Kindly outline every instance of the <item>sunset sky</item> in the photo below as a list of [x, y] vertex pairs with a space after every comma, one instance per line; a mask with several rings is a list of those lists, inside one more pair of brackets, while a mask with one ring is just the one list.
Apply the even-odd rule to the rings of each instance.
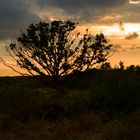
[[[140, 65], [140, 0], [0, 0], [0, 57], [5, 58], [8, 62], [15, 67], [15, 65], [8, 57], [5, 51], [5, 46], [9, 44], [9, 42], [17, 37], [20, 31], [26, 29], [30, 23], [37, 23], [42, 20], [43, 21], [51, 21], [56, 19], [65, 20], [69, 20], [74, 21], [79, 23], [78, 28], [81, 32], [85, 31], [87, 27], [92, 35], [94, 35], [101, 32], [105, 34], [110, 41], [116, 46], [116, 51], [110, 59], [112, 66], [119, 63], [119, 61], [123, 61], [125, 65], [132, 65], [130, 64]], [[13, 72], [0, 63], [0, 76], [17, 75]]]

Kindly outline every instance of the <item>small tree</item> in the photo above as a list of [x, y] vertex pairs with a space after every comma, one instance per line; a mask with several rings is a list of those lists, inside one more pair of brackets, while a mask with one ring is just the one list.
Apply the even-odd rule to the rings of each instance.
[[104, 62], [106, 63], [102, 63], [100, 67], [101, 70], [111, 70], [112, 69], [110, 63], [108, 62]]
[[123, 61], [121, 61], [120, 60], [119, 65], [120, 70], [122, 70], [122, 72], [125, 68]]
[[127, 66], [126, 69], [126, 70], [131, 71], [140, 71], [140, 66], [138, 65], [129, 65], [131, 66]]
[[126, 69], [126, 70], [131, 71], [135, 71], [135, 65], [129, 65], [131, 66], [127, 66]]
[[80, 71], [84, 71], [93, 68], [94, 65], [106, 61], [109, 54], [110, 49], [112, 46], [102, 33], [98, 34], [94, 37], [89, 34], [87, 29], [86, 34], [81, 37], [80, 33], [73, 34], [77, 24], [69, 21], [65, 22], [61, 21], [54, 21], [50, 23], [42, 22], [35, 24], [31, 24], [28, 28], [25, 33], [22, 33], [20, 37], [13, 43], [11, 43], [7, 49], [10, 55], [17, 63], [17, 65], [24, 69], [29, 73], [34, 76], [35, 75], [39, 75], [44, 76], [48, 75], [55, 79], [59, 79], [63, 76], [71, 73], [76, 70]]

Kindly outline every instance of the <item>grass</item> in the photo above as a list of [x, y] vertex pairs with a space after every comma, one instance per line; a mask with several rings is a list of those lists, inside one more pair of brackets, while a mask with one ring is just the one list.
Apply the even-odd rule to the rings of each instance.
[[[33, 78], [29, 77], [1, 77], [0, 80], [0, 138], [3, 140], [29, 140], [33, 139], [38, 140], [43, 140], [47, 139], [52, 140], [133, 140], [137, 140], [140, 138], [139, 134], [140, 110], [140, 73], [132, 71], [126, 71], [113, 70], [109, 71], [94, 71], [85, 73], [81, 73], [64, 78], [61, 84], [61, 91], [57, 91], [52, 83], [46, 84], [50, 82], [43, 83]], [[63, 91], [63, 94], [59, 93]]]

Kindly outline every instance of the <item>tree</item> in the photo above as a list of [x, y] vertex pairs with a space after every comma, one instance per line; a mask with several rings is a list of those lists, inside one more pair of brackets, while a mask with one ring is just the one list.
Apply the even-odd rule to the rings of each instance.
[[131, 66], [127, 66], [126, 69], [126, 70], [131, 71], [135, 71], [135, 65], [129, 65]]
[[20, 37], [17, 38], [14, 43], [12, 43], [6, 48], [9, 54], [17, 63], [17, 65], [26, 70], [30, 74], [34, 76], [37, 75], [44, 76], [48, 75], [55, 79], [59, 79], [63, 76], [72, 73], [76, 70], [80, 71], [84, 71], [93, 68], [94, 65], [106, 61], [110, 53], [110, 49], [112, 46], [107, 39], [102, 33], [98, 34], [94, 37], [88, 33], [88, 30], [83, 36], [79, 33], [75, 33], [74, 30], [77, 24], [73, 22], [68, 21], [64, 22], [59, 20], [60, 21], [52, 21], [51, 23], [41, 22], [37, 24], [31, 24], [24, 33], [21, 33]]
[[100, 67], [101, 70], [111, 70], [112, 69], [110, 63], [108, 62], [104, 62], [106, 63], [102, 63]]
[[120, 70], [122, 70], [122, 72], [125, 68], [123, 61], [121, 61], [120, 60], [119, 65]]
[[140, 66], [138, 65], [129, 65], [131, 66], [127, 66], [126, 69], [126, 70], [131, 71], [140, 71]]

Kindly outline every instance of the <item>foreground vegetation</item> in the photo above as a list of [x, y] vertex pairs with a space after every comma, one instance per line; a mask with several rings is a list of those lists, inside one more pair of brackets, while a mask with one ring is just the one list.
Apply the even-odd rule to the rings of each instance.
[[140, 105], [140, 71], [128, 70], [91, 70], [91, 71], [82, 73], [78, 73], [70, 75], [62, 80], [62, 83], [57, 86], [57, 91], [53, 82], [50, 82], [49, 80], [43, 83], [34, 78], [28, 77], [1, 77], [0, 80], [0, 139], [5, 140], [47, 140], [45, 139], [54, 140], [133, 140], [139, 140]]

